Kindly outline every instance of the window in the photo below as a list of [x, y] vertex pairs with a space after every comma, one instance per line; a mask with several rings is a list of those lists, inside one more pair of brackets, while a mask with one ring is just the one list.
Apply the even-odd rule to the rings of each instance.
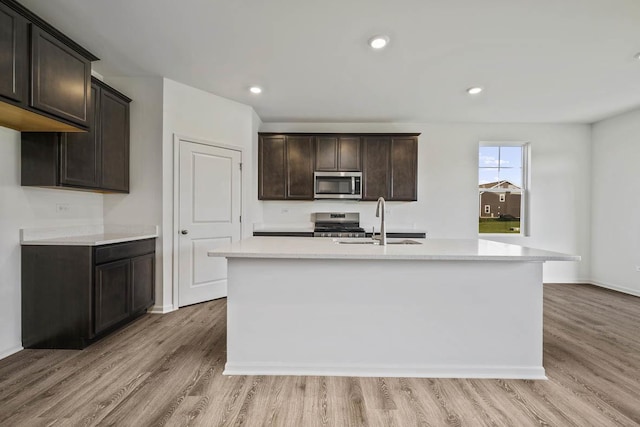
[[526, 205], [528, 147], [527, 143], [488, 143], [480, 143], [479, 152], [478, 174], [479, 180], [479, 204], [480, 208], [479, 223], [479, 233], [523, 234]]

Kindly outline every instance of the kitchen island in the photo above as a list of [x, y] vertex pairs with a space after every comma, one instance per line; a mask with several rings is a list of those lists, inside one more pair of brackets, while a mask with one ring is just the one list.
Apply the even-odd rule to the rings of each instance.
[[322, 375], [546, 379], [542, 361], [542, 311], [543, 305], [542, 266], [545, 261], [578, 261], [580, 257], [485, 240], [417, 239], [420, 244], [340, 244], [332, 238], [296, 238], [252, 237], [209, 252], [209, 256], [227, 257], [228, 261], [227, 342], [226, 375]]

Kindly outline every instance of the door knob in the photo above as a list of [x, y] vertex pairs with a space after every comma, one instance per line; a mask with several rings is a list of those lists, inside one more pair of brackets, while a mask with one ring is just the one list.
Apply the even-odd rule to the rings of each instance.
[[188, 230], [181, 230], [181, 234], [183, 235], [187, 235], [188, 234]]

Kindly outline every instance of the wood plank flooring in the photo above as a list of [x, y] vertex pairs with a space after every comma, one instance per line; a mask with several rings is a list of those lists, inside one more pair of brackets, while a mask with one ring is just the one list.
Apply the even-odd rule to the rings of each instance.
[[544, 320], [544, 362], [549, 381], [323, 377], [221, 376], [225, 360], [226, 325], [225, 320], [226, 300], [219, 300], [184, 308], [166, 315], [148, 315], [83, 351], [63, 350], [25, 350], [0, 361], [0, 426], [7, 426], [326, 426], [629, 426], [640, 425], [640, 298], [585, 285], [564, 285], [545, 285]]

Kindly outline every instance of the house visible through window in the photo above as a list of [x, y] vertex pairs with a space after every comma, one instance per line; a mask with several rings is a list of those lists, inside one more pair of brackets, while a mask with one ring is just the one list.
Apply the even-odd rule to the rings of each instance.
[[501, 233], [522, 234], [525, 208], [527, 153], [527, 143], [482, 143], [479, 148], [479, 233]]

